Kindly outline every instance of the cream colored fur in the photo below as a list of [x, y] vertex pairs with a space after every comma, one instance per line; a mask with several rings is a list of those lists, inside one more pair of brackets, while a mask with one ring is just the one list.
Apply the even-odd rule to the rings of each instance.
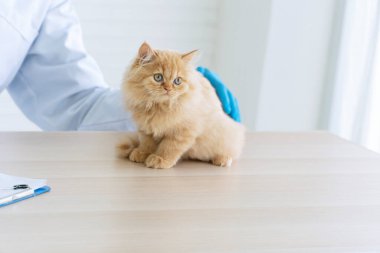
[[[154, 50], [145, 42], [140, 48], [138, 55], [126, 73], [123, 85], [125, 100], [128, 110], [132, 112], [133, 117], [138, 127], [138, 139], [130, 136], [127, 141], [119, 146], [119, 156], [128, 158], [132, 161], [145, 163], [150, 168], [169, 168], [173, 166], [181, 159], [194, 159], [209, 162], [219, 166], [230, 166], [233, 159], [239, 158], [244, 142], [244, 127], [233, 120], [223, 112], [220, 102], [212, 86], [190, 63], [195, 51], [185, 54], [169, 51]], [[163, 74], [164, 82], [157, 82], [154, 78], [154, 74]], [[176, 86], [173, 81], [176, 77], [181, 77], [182, 83]]]

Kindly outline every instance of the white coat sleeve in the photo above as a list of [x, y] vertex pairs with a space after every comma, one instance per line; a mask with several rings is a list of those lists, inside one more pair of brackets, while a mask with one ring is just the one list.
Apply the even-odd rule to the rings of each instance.
[[15, 77], [8, 87], [9, 93], [27, 117], [44, 130], [114, 130], [118, 131], [131, 130], [135, 128], [129, 113], [125, 112], [120, 90], [113, 90], [107, 87], [100, 70], [93, 58], [89, 56], [83, 45], [80, 25], [77, 17], [68, 0], [56, 2], [47, 12], [36, 37], [31, 46], [20, 68]]

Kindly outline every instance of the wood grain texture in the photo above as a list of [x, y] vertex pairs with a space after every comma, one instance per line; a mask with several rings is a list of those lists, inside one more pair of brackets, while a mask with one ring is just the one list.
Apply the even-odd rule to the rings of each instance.
[[95, 252], [119, 253], [130, 252], [282, 252], [380, 252], [380, 156], [329, 134], [321, 132], [308, 133], [261, 133], [249, 134], [242, 158], [230, 168], [220, 168], [204, 163], [186, 161], [169, 170], [152, 170], [137, 164], [115, 158], [114, 146], [122, 137], [122, 133], [0, 133], [0, 172], [36, 178], [47, 178], [52, 189], [50, 193], [0, 209], [0, 253], [29, 252]]

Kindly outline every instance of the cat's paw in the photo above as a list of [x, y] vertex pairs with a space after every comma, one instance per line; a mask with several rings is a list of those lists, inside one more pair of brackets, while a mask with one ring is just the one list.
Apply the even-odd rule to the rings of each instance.
[[155, 154], [150, 154], [152, 155], [149, 155], [145, 162], [146, 166], [151, 168], [160, 169], [164, 169], [173, 167], [175, 164], [175, 162], [170, 162]]
[[135, 147], [127, 143], [121, 143], [123, 144], [119, 144], [116, 148], [116, 152], [118, 157], [121, 158], [128, 158], [130, 154], [134, 148]]
[[217, 166], [226, 167], [230, 167], [232, 163], [232, 158], [228, 156], [224, 156], [218, 155], [213, 158], [211, 162], [213, 162], [211, 163]]
[[146, 158], [150, 155], [148, 153], [140, 151], [138, 148], [134, 148], [130, 154], [129, 155], [129, 160], [134, 162], [141, 163], [145, 162]]

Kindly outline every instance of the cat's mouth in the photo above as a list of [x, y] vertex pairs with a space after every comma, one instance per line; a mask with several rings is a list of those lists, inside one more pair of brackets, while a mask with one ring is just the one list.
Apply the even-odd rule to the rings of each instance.
[[174, 93], [170, 90], [165, 90], [163, 91], [164, 95], [170, 96]]
[[162, 99], [167, 101], [170, 100], [176, 99], [176, 93], [173, 91], [163, 91], [161, 97]]

